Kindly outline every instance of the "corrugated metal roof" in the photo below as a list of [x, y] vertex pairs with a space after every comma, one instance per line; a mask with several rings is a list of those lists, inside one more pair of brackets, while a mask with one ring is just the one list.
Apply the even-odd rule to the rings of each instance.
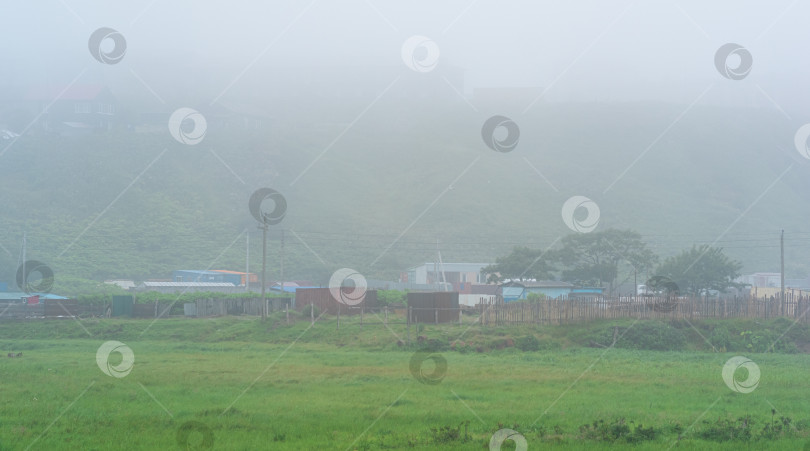
[[515, 281], [506, 283], [504, 286], [519, 286], [529, 288], [571, 288], [575, 285], [567, 282], [557, 281], [523, 281], [521, 282]]
[[[299, 289], [307, 289], [320, 288], [322, 287], [310, 286], [302, 286], [294, 285], [296, 286], [288, 285], [286, 282], [285, 285], [283, 289], [284, 292], [290, 293], [294, 293]], [[272, 292], [273, 291], [282, 291], [277, 283], [275, 286], [271, 287]]]
[[572, 289], [572, 293], [599, 293], [601, 294], [604, 290], [603, 288], [595, 287], [584, 287], [582, 288], [574, 288]]
[[45, 294], [33, 293], [29, 294], [22, 292], [0, 292], [0, 300], [6, 301], [11, 300], [19, 301], [23, 297], [27, 297], [39, 295], [41, 299], [69, 299], [65, 297], [52, 294]]
[[234, 283], [216, 282], [143, 282], [143, 286], [148, 287], [176, 287], [180, 288], [189, 287], [235, 287]]
[[425, 264], [410, 268], [409, 269], [410, 271], [423, 266], [430, 271], [432, 272], [435, 264], [439, 271], [452, 272], [479, 272], [483, 267], [490, 266], [490, 263], [449, 263], [437, 264], [434, 262], [426, 262]]
[[217, 275], [221, 273], [205, 270], [176, 270], [176, 272], [181, 272], [198, 274], [211, 275]]

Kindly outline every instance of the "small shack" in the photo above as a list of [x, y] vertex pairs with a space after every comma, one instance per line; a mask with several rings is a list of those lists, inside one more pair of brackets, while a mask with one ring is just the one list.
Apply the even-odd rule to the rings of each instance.
[[410, 313], [410, 321], [420, 323], [441, 323], [458, 321], [460, 309], [459, 304], [459, 292], [412, 292], [407, 294], [407, 300]]
[[362, 310], [367, 310], [380, 308], [378, 301], [376, 290], [366, 290], [364, 295], [359, 303], [354, 303], [353, 288], [345, 288], [348, 301], [340, 302], [334, 297], [331, 288], [298, 288], [295, 292], [295, 301], [294, 305], [296, 310], [301, 311], [310, 305], [314, 305], [321, 312], [325, 312], [331, 315], [337, 315], [339, 309], [341, 314], [353, 315], [354, 314], [360, 314]]

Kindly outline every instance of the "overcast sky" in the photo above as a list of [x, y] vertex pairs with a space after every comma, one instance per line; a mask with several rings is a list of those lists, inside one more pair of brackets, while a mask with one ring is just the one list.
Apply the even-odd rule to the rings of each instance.
[[[804, 47], [810, 34], [803, 19], [810, 13], [810, 4], [785, 0], [749, 2], [731, 1], [660, 1], [495, 2], [491, 1], [397, 2], [375, 0], [262, 2], [238, 0], [224, 2], [174, 1], [101, 2], [84, 0], [55, 0], [3, 5], [7, 19], [1, 32], [6, 62], [0, 69], [4, 85], [32, 83], [68, 83], [85, 70], [80, 80], [127, 84], [144, 95], [163, 96], [162, 78], [209, 76], [202, 96], [213, 98], [252, 89], [258, 74], [272, 75], [273, 69], [319, 66], [345, 66], [364, 72], [375, 66], [403, 66], [401, 45], [414, 34], [431, 38], [440, 52], [437, 65], [458, 66], [464, 70], [464, 86], [456, 89], [470, 97], [476, 87], [530, 86], [544, 88], [546, 101], [658, 100], [691, 103], [709, 86], [713, 86], [701, 101], [709, 103], [755, 104], [800, 114], [810, 97], [805, 86], [809, 65]], [[126, 39], [127, 51], [120, 64], [106, 65], [95, 62], [88, 50], [88, 38], [99, 27], [112, 27]], [[726, 43], [739, 43], [753, 55], [753, 68], [745, 79], [736, 81], [721, 77], [714, 65], [715, 52]]]

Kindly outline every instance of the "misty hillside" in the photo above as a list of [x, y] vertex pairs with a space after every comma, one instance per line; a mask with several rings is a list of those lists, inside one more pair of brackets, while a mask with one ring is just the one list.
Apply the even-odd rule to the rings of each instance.
[[[0, 80], [0, 282], [13, 282], [26, 235], [26, 258], [44, 262], [56, 272], [56, 292], [73, 289], [78, 281], [165, 279], [176, 269], [259, 270], [261, 233], [247, 208], [250, 195], [264, 186], [281, 192], [287, 201], [286, 216], [269, 232], [270, 280], [282, 278], [282, 233], [284, 278], [326, 282], [337, 268], [353, 268], [371, 279], [396, 280], [404, 269], [440, 258], [445, 262], [491, 262], [520, 245], [544, 250], [572, 231], [563, 220], [563, 205], [581, 195], [599, 207], [598, 229], [634, 229], [661, 258], [698, 244], [716, 245], [743, 263], [743, 273], [779, 271], [779, 233], [784, 228], [786, 277], [810, 276], [808, 213], [810, 159], [793, 140], [808, 118], [807, 64], [798, 45], [806, 34], [801, 3], [785, 1], [742, 5], [688, 1], [660, 5], [634, 2], [502, 3], [455, 0], [447, 2], [295, 1], [269, 4], [240, 0], [221, 3], [135, 1], [101, 7], [89, 0], [68, 0], [46, 7], [18, 2], [8, 7], [9, 22], [0, 30], [7, 43]], [[515, 149], [501, 153], [487, 146], [481, 130], [495, 116], [503, 116], [491, 134], [494, 141], [511, 140]], [[574, 210], [576, 220], [585, 220], [585, 208]], [[207, 124], [198, 129], [190, 114]]]
[[[774, 110], [696, 106], [678, 120], [686, 105], [656, 103], [539, 103], [526, 114], [513, 104], [495, 105], [487, 112], [458, 101], [433, 103], [384, 97], [362, 116], [363, 103], [336, 105], [336, 115], [313, 119], [305, 114], [276, 117], [248, 130], [211, 123], [204, 140], [194, 147], [180, 144], [163, 128], [143, 129], [121, 125], [107, 132], [67, 138], [32, 132], [20, 137], [4, 156], [0, 171], [2, 226], [0, 233], [0, 280], [13, 280], [24, 231], [28, 238], [28, 256], [51, 265], [58, 276], [97, 280], [109, 278], [166, 278], [173, 269], [245, 269], [246, 233], [250, 234], [250, 271], [260, 268], [260, 232], [246, 205], [251, 193], [264, 185], [280, 191], [289, 203], [285, 220], [270, 230], [270, 279], [279, 277], [280, 229], [285, 229], [285, 277], [324, 280], [338, 267], [352, 267], [372, 278], [395, 278], [407, 267], [436, 259], [437, 240], [444, 261], [493, 261], [516, 245], [545, 248], [570, 231], [561, 218], [562, 204], [573, 195], [588, 196], [600, 206], [600, 227], [637, 229], [660, 256], [668, 256], [697, 243], [714, 243], [745, 264], [744, 272], [779, 270], [779, 230], [786, 229], [786, 267], [789, 278], [810, 274], [810, 241], [804, 208], [810, 192], [807, 162], [799, 158], [792, 141], [794, 132]], [[520, 128], [520, 140], [513, 152], [501, 153], [488, 149], [481, 137], [481, 124], [494, 113], [509, 116]]]

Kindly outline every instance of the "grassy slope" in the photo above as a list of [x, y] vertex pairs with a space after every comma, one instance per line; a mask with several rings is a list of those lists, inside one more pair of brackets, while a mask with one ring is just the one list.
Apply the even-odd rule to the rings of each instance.
[[[481, 118], [465, 109], [427, 109], [384, 102], [348, 132], [296, 182], [291, 184], [346, 126], [281, 122], [265, 134], [240, 134], [211, 129], [201, 145], [185, 148], [167, 136], [118, 132], [69, 140], [26, 135], [5, 154], [0, 168], [0, 206], [5, 212], [0, 241], [11, 253], [0, 253], [3, 278], [11, 279], [23, 230], [29, 233], [29, 256], [48, 262], [59, 276], [99, 280], [110, 277], [165, 277], [173, 268], [244, 267], [244, 229], [253, 230], [251, 268], [259, 268], [259, 236], [244, 204], [252, 191], [261, 186], [274, 186], [286, 195], [289, 207], [283, 226], [294, 230], [309, 245], [288, 234], [286, 276], [326, 279], [338, 267], [352, 267], [373, 278], [396, 277], [401, 269], [434, 258], [436, 238], [441, 239], [444, 261], [490, 261], [519, 243], [543, 249], [568, 230], [560, 219], [561, 204], [572, 195], [588, 195], [601, 206], [601, 227], [634, 228], [646, 236], [652, 248], [666, 257], [698, 241], [710, 243], [734, 222], [727, 236], [738, 240], [724, 243], [730, 256], [743, 260], [746, 272], [778, 268], [778, 229], [787, 229], [787, 276], [802, 277], [810, 271], [802, 242], [791, 243], [791, 233], [803, 230], [807, 213], [794, 206], [803, 204], [810, 189], [805, 162], [797, 162], [792, 146], [793, 130], [767, 112], [696, 107], [617, 181], [618, 177], [683, 110], [678, 105], [544, 105], [516, 119], [522, 129], [519, 147], [508, 155], [491, 152], [480, 141]], [[270, 278], [278, 277], [278, 238], [273, 234], [270, 247]], [[421, 213], [425, 213], [375, 265], [370, 264]], [[745, 214], [741, 215], [791, 163], [795, 166]], [[751, 242], [749, 233], [773, 232], [773, 240]], [[429, 210], [424, 210], [475, 160], [473, 164]], [[548, 177], [556, 191], [541, 179], [526, 160]], [[137, 175], [166, 150], [140, 179]], [[115, 202], [116, 197], [132, 182], [132, 186]], [[233, 174], [217, 158], [227, 162]]]
[[[408, 369], [413, 351], [399, 348], [394, 337], [382, 327], [345, 322], [338, 333], [334, 321], [320, 321], [312, 328], [305, 319], [287, 327], [278, 315], [267, 324], [236, 318], [205, 320], [164, 320], [156, 323], [142, 336], [150, 321], [106, 320], [82, 323], [86, 331], [73, 321], [2, 324], [0, 347], [25, 353], [23, 359], [1, 359], [0, 374], [3, 390], [0, 425], [0, 448], [24, 449], [62, 413], [34, 448], [129, 449], [167, 448], [173, 446], [178, 428], [187, 421], [197, 421], [212, 429], [217, 449], [273, 448], [284, 449], [337, 449], [356, 448], [481, 449], [496, 429], [509, 426], [525, 435], [531, 446], [557, 443], [568, 449], [609, 449], [609, 443], [578, 439], [580, 426], [599, 420], [611, 421], [620, 418], [660, 430], [658, 439], [638, 445], [636, 449], [661, 449], [677, 438], [676, 425], [684, 429], [697, 422], [678, 447], [682, 449], [737, 449], [745, 443], [697, 440], [696, 435], [718, 419], [751, 415], [758, 432], [770, 418], [771, 405], [801, 429], [790, 438], [754, 441], [756, 449], [796, 449], [806, 441], [810, 415], [801, 393], [810, 359], [807, 355], [747, 354], [763, 370], [759, 388], [747, 396], [731, 392], [719, 377], [723, 363], [735, 353], [634, 351], [581, 348], [575, 344], [595, 330], [618, 323], [558, 327], [469, 329], [462, 339], [482, 342], [534, 332], [563, 346], [559, 351], [522, 352], [513, 348], [483, 353], [440, 352], [447, 362], [447, 375], [437, 386], [417, 383]], [[94, 362], [95, 351], [103, 341], [116, 339], [132, 347], [136, 357], [133, 373], [121, 380], [103, 375]], [[430, 428], [453, 427], [469, 420], [470, 441], [437, 442]], [[426, 327], [421, 333], [430, 338], [458, 338], [466, 328], [462, 326]], [[147, 394], [146, 389], [171, 413], [171, 417]], [[403, 327], [391, 325], [394, 332], [404, 337]], [[692, 338], [689, 347], [700, 346]]]

